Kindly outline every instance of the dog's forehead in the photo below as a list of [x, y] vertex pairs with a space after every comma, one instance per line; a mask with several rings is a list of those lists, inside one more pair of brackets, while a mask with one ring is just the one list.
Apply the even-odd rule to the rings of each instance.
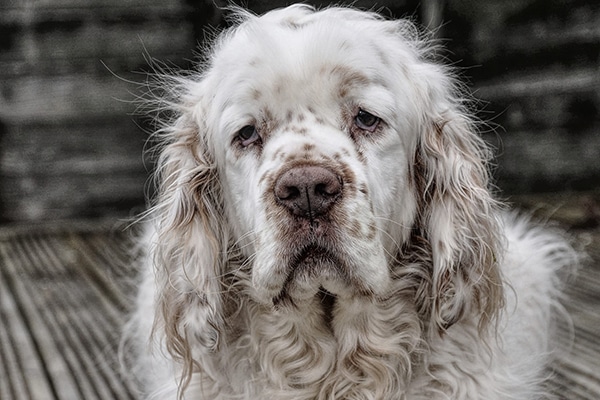
[[312, 104], [316, 108], [321, 102], [324, 106], [332, 104], [332, 97], [343, 98], [351, 95], [353, 89], [366, 87], [374, 82], [383, 83], [387, 60], [377, 43], [369, 35], [351, 31], [345, 23], [333, 21], [328, 25], [314, 23], [298, 27], [287, 24], [261, 23], [259, 19], [250, 26], [236, 31], [224, 45], [215, 59], [213, 67], [221, 73], [223, 85], [230, 85], [228, 93], [235, 92], [249, 102], [269, 101], [277, 104], [277, 109], [282, 109], [285, 102]]

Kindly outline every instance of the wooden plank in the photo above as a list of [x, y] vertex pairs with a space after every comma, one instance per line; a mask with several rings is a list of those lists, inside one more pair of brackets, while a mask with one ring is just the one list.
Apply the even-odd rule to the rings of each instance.
[[31, 124], [27, 127], [6, 132], [2, 138], [2, 154], [0, 158], [0, 219], [12, 221], [17, 220], [50, 218], [55, 219], [72, 217], [76, 215], [90, 217], [100, 215], [127, 216], [131, 209], [144, 205], [144, 186], [148, 176], [142, 154], [146, 136], [132, 121], [121, 118], [114, 121], [102, 119], [89, 121], [89, 125], [76, 123], [70, 127], [57, 124]]
[[[14, 298], [19, 304], [23, 302], [27, 321], [36, 320], [36, 324], [29, 327], [32, 339], [41, 350], [38, 357], [47, 369], [47, 373], [57, 390], [56, 399], [133, 399], [134, 390], [130, 383], [121, 376], [116, 351], [120, 333], [119, 327], [124, 323], [125, 304], [124, 295], [104, 274], [103, 263], [107, 260], [98, 258], [97, 253], [81, 254], [90, 248], [84, 238], [67, 232], [61, 232], [39, 235], [26, 232], [9, 240], [0, 234], [0, 260], [9, 259], [9, 267], [4, 270], [18, 282], [19, 290], [14, 290]], [[29, 389], [33, 383], [22, 379]], [[119, 295], [111, 295], [116, 290]]]
[[[116, 234], [107, 234], [71, 235], [70, 244], [79, 251], [86, 260], [84, 273], [89, 281], [100, 287], [103, 294], [108, 294], [119, 312], [128, 311], [134, 302], [133, 296], [136, 292], [137, 272], [133, 265], [132, 257], [136, 244], [131, 233], [121, 233], [117, 239]], [[114, 287], [120, 290], [104, 290], [103, 287]]]
[[496, 81], [489, 81], [484, 84], [480, 84], [475, 87], [474, 91], [477, 97], [488, 100], [492, 99], [495, 101], [501, 98], [530, 97], [541, 96], [552, 94], [559, 94], [583, 92], [587, 92], [592, 88], [597, 87], [598, 77], [598, 71], [594, 68], [581, 68], [569, 71], [569, 74], [558, 74], [552, 71], [537, 72], [528, 74], [519, 74], [509, 79], [504, 78]]
[[6, 90], [11, 93], [10, 100], [0, 102], [0, 118], [8, 124], [27, 123], [33, 121], [46, 121], [55, 123], [62, 121], [82, 120], [86, 118], [97, 118], [109, 115], [125, 115], [134, 109], [133, 105], [116, 99], [134, 100], [130, 92], [138, 88], [134, 85], [129, 86], [108, 73], [104, 76], [82, 73], [55, 77], [51, 79], [40, 76], [26, 76], [13, 79], [5, 83]]
[[[148, 57], [151, 57], [165, 61], [181, 62], [184, 58], [192, 58], [193, 42], [189, 27], [181, 23], [174, 25], [149, 20], [147, 27], [101, 27], [89, 26], [75, 36], [72, 32], [47, 33], [39, 37], [29, 34], [25, 34], [16, 36], [10, 49], [0, 53], [0, 60], [4, 65], [3, 76], [12, 79], [27, 76], [41, 76], [47, 79], [58, 76], [77, 75], [83, 73], [92, 73], [98, 76], [110, 76], [112, 71], [123, 79], [143, 80], [144, 76], [133, 73], [149, 69]], [[103, 36], [102, 42], [95, 39], [99, 36]], [[6, 84], [10, 89], [14, 86]], [[113, 43], [120, 43], [116, 47]]]
[[4, 178], [4, 189], [2, 201], [5, 214], [0, 216], [9, 221], [53, 219], [67, 219], [75, 216], [94, 217], [99, 216], [128, 217], [143, 205], [143, 199], [145, 176], [111, 175], [96, 174], [84, 176], [73, 175], [64, 177], [42, 176], [30, 176], [23, 180]]
[[174, 1], [166, 2], [163, 0], [95, 0], [93, 3], [88, 0], [37, 0], [35, 1], [12, 1], [0, 3], [0, 9], [20, 9], [31, 10], [29, 9], [41, 10], [59, 8], [73, 8], [75, 9], [94, 10], [106, 8], [123, 8], [127, 9], [143, 7], [158, 8], [163, 10], [176, 9], [181, 9], [181, 1]]
[[[75, 269], [79, 266], [86, 265], [86, 260], [82, 260], [77, 248], [69, 246], [70, 239], [45, 238], [32, 238], [29, 244], [29, 250], [39, 255], [40, 260], [44, 260], [44, 266], [56, 269], [64, 266], [77, 273], [77, 279], [63, 280], [58, 281], [54, 288], [57, 306], [65, 311], [65, 321], [60, 325], [68, 327], [70, 343], [76, 351], [81, 364], [84, 368], [86, 377], [90, 380], [98, 398], [109, 400], [117, 398], [124, 399], [129, 395], [121, 383], [118, 374], [119, 368], [116, 358], [109, 356], [115, 354], [105, 354], [109, 350], [114, 350], [114, 345], [119, 339], [119, 330], [113, 327], [124, 325], [123, 310], [116, 308], [110, 300], [112, 296], [98, 290], [104, 289], [109, 293], [115, 290], [104, 284], [101, 288], [97, 281], [91, 280], [86, 274], [82, 274], [87, 268]], [[64, 250], [77, 254], [77, 265], [65, 265]], [[93, 308], [87, 305], [94, 304]]]
[[51, 399], [53, 392], [52, 384], [49, 380], [44, 367], [41, 362], [36, 346], [32, 339], [31, 334], [15, 300], [13, 292], [5, 278], [11, 279], [1, 267], [0, 269], [0, 319], [2, 323], [0, 327], [0, 379], [3, 383], [0, 387], [0, 398], [20, 400], [31, 399]]
[[5, 36], [9, 36], [0, 55], [0, 61], [3, 66], [2, 77], [14, 79], [19, 76], [29, 75], [34, 76], [46, 75], [53, 76], [95, 71], [100, 75], [109, 72], [99, 60], [104, 60], [111, 70], [126, 72], [137, 71], [147, 65], [145, 54], [164, 60], [181, 60], [192, 56], [191, 51], [194, 43], [192, 25], [187, 8], [180, 2], [143, 3], [136, 7], [135, 4], [115, 4], [109, 1], [77, 2], [70, 4], [45, 4], [26, 2], [16, 2], [0, 11], [0, 25]]
[[[27, 322], [29, 331], [39, 350], [41, 359], [45, 366], [46, 371], [52, 382], [58, 398], [67, 400], [84, 398], [84, 393], [80, 392], [72, 371], [65, 359], [68, 348], [62, 346], [61, 340], [50, 333], [63, 333], [54, 326], [51, 321], [45, 318], [46, 311], [40, 308], [39, 302], [44, 293], [42, 288], [32, 285], [27, 276], [27, 263], [23, 263], [24, 255], [22, 249], [12, 243], [7, 243], [0, 247], [0, 253], [2, 257], [4, 270], [13, 277], [13, 294], [23, 311], [24, 318]], [[30, 295], [36, 292], [36, 296]]]
[[535, 131], [529, 130], [514, 131], [496, 138], [492, 137], [488, 141], [498, 144], [499, 149], [497, 159], [498, 167], [495, 173], [498, 180], [498, 185], [506, 191], [513, 193], [534, 193], [540, 191], [560, 190], [564, 191], [575, 190], [583, 190], [590, 187], [594, 187], [600, 174], [600, 165], [597, 161], [600, 157], [600, 137], [595, 130], [582, 131], [578, 134], [570, 134], [567, 130], [557, 129]]
[[7, 176], [15, 176], [29, 174], [65, 175], [72, 174], [88, 174], [100, 171], [109, 174], [127, 173], [131, 171], [146, 172], [143, 163], [143, 149], [148, 137], [131, 117], [123, 115], [119, 117], [108, 117], [83, 121], [72, 121], [67, 124], [45, 123], [30, 123], [18, 126], [4, 134], [2, 138], [2, 158], [0, 158], [0, 171]]

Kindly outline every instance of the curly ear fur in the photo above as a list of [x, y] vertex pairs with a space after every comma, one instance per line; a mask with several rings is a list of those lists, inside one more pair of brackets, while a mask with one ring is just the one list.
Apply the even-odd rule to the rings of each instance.
[[170, 127], [164, 128], [162, 134], [166, 143], [160, 151], [155, 177], [158, 191], [156, 203], [149, 213], [155, 215], [156, 233], [153, 260], [155, 264], [158, 290], [157, 299], [157, 311], [154, 329], [164, 331], [166, 350], [183, 365], [182, 388], [188, 383], [194, 368], [195, 358], [192, 353], [191, 341], [201, 342], [208, 351], [214, 351], [219, 344], [219, 336], [224, 322], [222, 316], [221, 282], [224, 266], [223, 254], [226, 234], [219, 223], [222, 212], [222, 202], [215, 168], [202, 141], [197, 123], [184, 114]]
[[434, 120], [430, 122], [420, 139], [415, 157], [415, 173], [419, 175], [416, 181], [421, 183], [418, 188], [420, 198], [419, 233], [428, 243], [432, 277], [427, 292], [431, 300], [428, 310], [431, 320], [431, 326], [443, 331], [466, 315], [473, 313], [479, 314], [479, 327], [483, 328], [494, 316], [503, 303], [502, 281], [497, 263], [501, 252], [498, 222], [495, 218], [496, 203], [488, 190], [489, 178], [486, 162], [489, 157], [486, 145], [475, 132], [472, 121], [464, 114], [450, 108], [435, 116]]
[[[480, 329], [492, 320], [503, 303], [502, 281], [497, 263], [502, 251], [497, 205], [490, 192], [487, 164], [492, 155], [485, 142], [478, 136], [474, 121], [464, 102], [469, 97], [450, 70], [435, 60], [438, 47], [411, 24], [401, 20], [396, 26], [396, 38], [401, 37], [397, 47], [407, 49], [398, 59], [398, 65], [405, 64], [407, 57], [414, 57], [413, 63], [420, 68], [410, 70], [408, 78], [417, 129], [413, 162], [410, 168], [416, 193], [418, 212], [410, 245], [425, 270], [420, 271], [421, 282], [417, 290], [417, 303], [423, 318], [431, 320], [430, 326], [443, 331], [467, 314], [479, 314]], [[402, 71], [402, 81], [406, 81], [406, 72]]]

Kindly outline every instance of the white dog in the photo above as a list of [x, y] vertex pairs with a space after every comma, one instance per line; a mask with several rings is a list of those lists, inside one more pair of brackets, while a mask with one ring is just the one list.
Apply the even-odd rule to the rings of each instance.
[[161, 142], [156, 177], [158, 192], [149, 216], [145, 266], [137, 307], [127, 332], [137, 354], [133, 364], [148, 399], [363, 399], [452, 400], [535, 399], [546, 396], [543, 385], [548, 354], [549, 332], [558, 293], [557, 270], [575, 260], [566, 242], [515, 217], [505, 215], [490, 195], [486, 146], [477, 134], [462, 93], [448, 68], [433, 61], [433, 47], [409, 21], [388, 21], [374, 14], [343, 8], [317, 10], [299, 4], [258, 17], [237, 9], [234, 26], [218, 37], [198, 73], [170, 78], [159, 107], [170, 117], [156, 133]]

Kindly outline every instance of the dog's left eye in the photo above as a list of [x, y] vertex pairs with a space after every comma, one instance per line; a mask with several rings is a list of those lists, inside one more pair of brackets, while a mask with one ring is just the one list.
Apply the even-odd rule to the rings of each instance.
[[255, 126], [251, 125], [247, 125], [242, 128], [238, 131], [238, 137], [242, 146], [245, 147], [249, 146], [251, 144], [260, 140], [260, 137]]
[[359, 128], [371, 132], [375, 131], [381, 120], [380, 118], [372, 114], [361, 109], [360, 108], [357, 114], [354, 119], [354, 124]]

